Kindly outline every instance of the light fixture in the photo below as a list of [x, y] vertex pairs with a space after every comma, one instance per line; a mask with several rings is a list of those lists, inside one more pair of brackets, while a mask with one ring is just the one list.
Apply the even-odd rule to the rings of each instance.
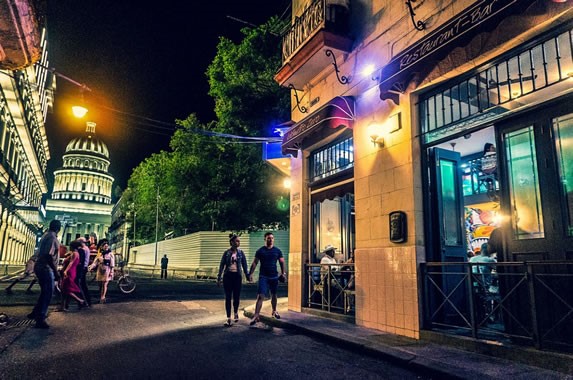
[[381, 148], [385, 146], [385, 137], [390, 134], [396, 132], [401, 129], [401, 114], [399, 111], [398, 113], [391, 115], [382, 123], [378, 122], [374, 120], [367, 126], [367, 131], [372, 143], [377, 146]]
[[286, 189], [290, 189], [291, 187], [291, 179], [289, 178], [285, 178], [283, 182], [283, 187]]
[[87, 108], [84, 107], [80, 105], [75, 105], [77, 106], [72, 106], [72, 112], [74, 116], [78, 118], [82, 118], [86, 115], [88, 111]]
[[374, 75], [376, 69], [374, 65], [372, 64], [367, 64], [362, 70], [362, 75], [365, 77], [371, 77], [373, 81], [377, 79], [377, 76]]
[[72, 112], [74, 116], [78, 118], [82, 118], [87, 114], [88, 110], [84, 105], [85, 104], [84, 97], [84, 89], [88, 87], [83, 86], [81, 87], [80, 88], [80, 98], [79, 105], [76, 105], [72, 106]]
[[378, 122], [374, 121], [372, 121], [368, 126], [367, 131], [372, 143], [380, 148], [384, 147], [384, 125]]

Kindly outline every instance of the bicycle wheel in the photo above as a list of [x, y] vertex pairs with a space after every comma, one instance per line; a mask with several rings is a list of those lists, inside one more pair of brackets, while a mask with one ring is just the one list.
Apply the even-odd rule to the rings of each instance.
[[127, 294], [131, 293], [135, 290], [136, 286], [136, 285], [135, 281], [128, 276], [122, 276], [118, 281], [118, 286], [120, 290], [122, 293]]

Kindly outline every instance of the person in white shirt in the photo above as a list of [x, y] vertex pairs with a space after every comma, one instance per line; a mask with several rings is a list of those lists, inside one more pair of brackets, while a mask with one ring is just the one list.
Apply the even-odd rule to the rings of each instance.
[[339, 267], [336, 265], [330, 265], [333, 264], [338, 264], [335, 258], [334, 259], [336, 249], [331, 245], [326, 245], [324, 252], [323, 250], [324, 255], [321, 260], [320, 265], [321, 263], [321, 268], [323, 272], [327, 272], [328, 270], [329, 265], [331, 270], [332, 271], [338, 271]]

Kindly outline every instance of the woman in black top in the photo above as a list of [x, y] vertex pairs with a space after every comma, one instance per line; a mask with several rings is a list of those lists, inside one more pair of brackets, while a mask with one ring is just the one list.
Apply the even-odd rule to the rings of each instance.
[[219, 268], [217, 280], [217, 285], [220, 286], [222, 276], [225, 295], [225, 303], [227, 318], [224, 326], [231, 327], [231, 298], [233, 299], [234, 321], [238, 323], [238, 311], [240, 299], [240, 294], [242, 286], [242, 271], [249, 280], [249, 275], [245, 256], [243, 251], [239, 249], [240, 243], [240, 238], [234, 234], [230, 234], [229, 239], [231, 247], [223, 253]]

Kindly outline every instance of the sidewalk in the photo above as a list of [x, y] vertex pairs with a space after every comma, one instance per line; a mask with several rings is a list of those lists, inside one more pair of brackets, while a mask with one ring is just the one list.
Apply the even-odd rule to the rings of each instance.
[[[414, 367], [428, 374], [432, 374], [437, 378], [486, 379], [573, 379], [573, 357], [566, 355], [556, 355], [554, 365], [548, 364], [549, 368], [559, 368], [561, 372], [523, 364], [518, 361], [501, 359], [496, 357], [477, 353], [427, 341], [410, 339], [348, 323], [303, 313], [288, 311], [286, 298], [280, 298], [277, 307], [281, 320], [272, 319], [270, 301], [265, 301], [261, 313], [261, 322], [269, 325], [298, 331], [308, 335], [322, 338], [351, 350], [358, 350], [410, 368]], [[254, 304], [244, 309], [245, 316], [251, 318], [254, 312]], [[513, 349], [513, 355], [522, 355], [522, 349]], [[545, 356], [544, 352], [536, 351], [530, 355]]]

